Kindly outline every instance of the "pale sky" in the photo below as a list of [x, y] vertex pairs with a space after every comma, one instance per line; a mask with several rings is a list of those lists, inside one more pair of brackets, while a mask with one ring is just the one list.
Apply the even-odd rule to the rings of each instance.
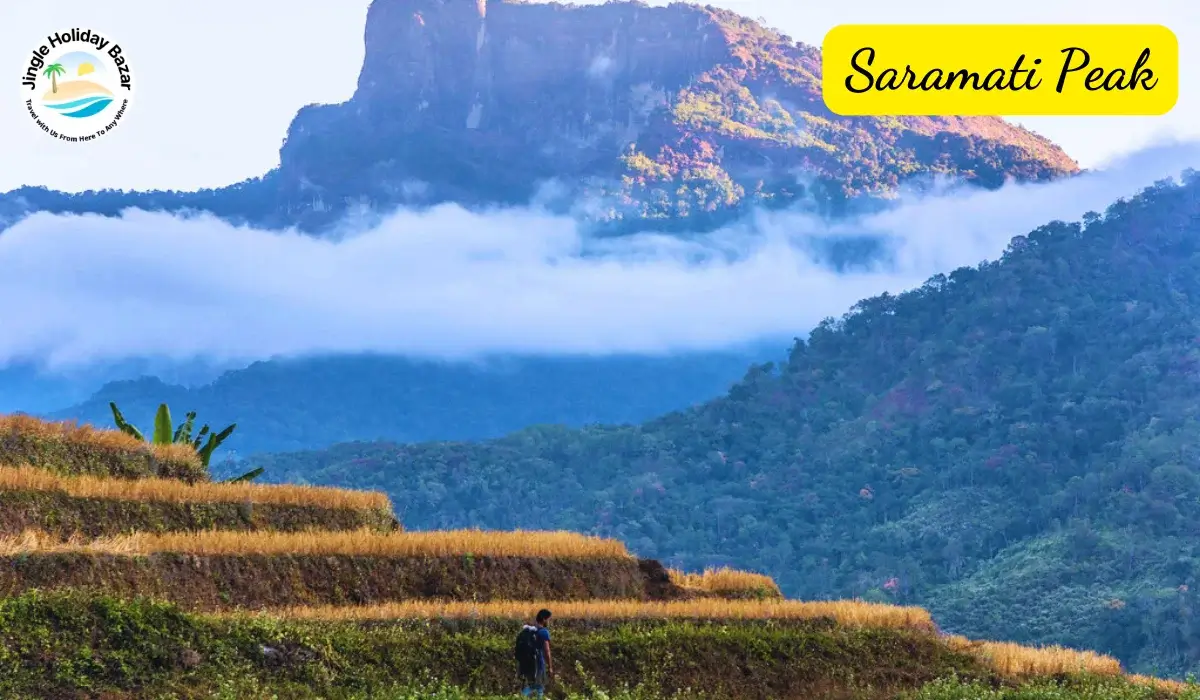
[[[352, 94], [363, 55], [362, 35], [368, 0], [206, 0], [202, 2], [127, 0], [116, 5], [83, 0], [0, 1], [0, 64], [9, 78], [8, 99], [0, 99], [0, 192], [24, 185], [42, 185], [72, 191], [110, 187], [129, 189], [191, 189], [217, 187], [261, 174], [277, 164], [279, 146], [295, 110], [308, 103], [342, 101]], [[1047, 117], [1018, 120], [1059, 143], [1086, 168], [1163, 136], [1200, 137], [1200, 76], [1190, 68], [1200, 64], [1200, 1], [1187, 0], [1011, 0], [1001, 3], [977, 3], [966, 0], [858, 0], [854, 2], [775, 0], [726, 0], [714, 3], [766, 22], [804, 42], [818, 45], [829, 28], [846, 23], [1159, 23], [1170, 27], [1179, 38], [1182, 79], [1179, 103], [1163, 117]], [[42, 43], [47, 33], [88, 26], [120, 42], [135, 74], [137, 99], [117, 130], [92, 143], [72, 144], [55, 141], [37, 131], [24, 112], [19, 80], [30, 51]]]

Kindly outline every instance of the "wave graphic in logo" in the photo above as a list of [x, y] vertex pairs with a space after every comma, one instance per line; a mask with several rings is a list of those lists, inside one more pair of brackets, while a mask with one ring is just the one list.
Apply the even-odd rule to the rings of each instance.
[[59, 104], [45, 104], [49, 108], [57, 110], [64, 116], [78, 118], [87, 117], [97, 114], [102, 111], [113, 101], [112, 97], [100, 95], [95, 95]]
[[43, 105], [65, 117], [80, 118], [90, 117], [103, 111], [113, 102], [114, 97], [108, 89], [96, 83], [85, 80], [76, 80], [55, 85], [54, 90], [43, 95], [42, 100]]

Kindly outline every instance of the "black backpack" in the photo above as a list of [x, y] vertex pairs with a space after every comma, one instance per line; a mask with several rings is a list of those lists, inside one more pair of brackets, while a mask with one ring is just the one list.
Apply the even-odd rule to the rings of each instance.
[[538, 650], [537, 628], [525, 624], [516, 637], [515, 648], [515, 656], [519, 664], [523, 666], [535, 664], [539, 649]]

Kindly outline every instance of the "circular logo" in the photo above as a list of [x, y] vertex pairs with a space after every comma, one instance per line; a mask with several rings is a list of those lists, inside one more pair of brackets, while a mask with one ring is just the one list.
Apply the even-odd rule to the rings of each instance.
[[95, 140], [116, 128], [126, 114], [133, 96], [134, 78], [126, 55], [122, 47], [109, 36], [88, 28], [73, 28], [48, 35], [43, 43], [28, 54], [21, 81], [21, 94], [27, 114], [36, 127], [51, 137], [68, 142], [83, 142]]

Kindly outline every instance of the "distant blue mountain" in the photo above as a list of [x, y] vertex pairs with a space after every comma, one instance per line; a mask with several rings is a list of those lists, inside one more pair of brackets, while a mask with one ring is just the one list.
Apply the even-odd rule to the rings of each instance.
[[216, 366], [204, 361], [185, 362], [138, 360], [131, 360], [97, 363], [82, 366], [51, 370], [29, 361], [10, 364], [0, 368], [0, 413], [22, 412], [37, 415], [46, 415], [86, 400], [103, 385], [111, 381], [132, 379], [154, 374], [172, 382], [191, 385], [210, 382], [230, 367]]
[[51, 417], [77, 419], [98, 425], [113, 426], [108, 402], [115, 401], [131, 422], [149, 426], [158, 403], [167, 402], [175, 413], [196, 409], [200, 419], [214, 425], [235, 422], [240, 426], [226, 447], [241, 454], [325, 447], [340, 442], [381, 439], [404, 442], [493, 438], [533, 424], [587, 425], [638, 422], [718, 396], [743, 377], [749, 364], [776, 359], [777, 352], [756, 348], [735, 351], [686, 354], [666, 357], [526, 358], [495, 359], [481, 364], [442, 363], [369, 355], [258, 362], [245, 369], [228, 372], [211, 383], [191, 388], [169, 384], [153, 377], [109, 383], [79, 405], [51, 412]]

